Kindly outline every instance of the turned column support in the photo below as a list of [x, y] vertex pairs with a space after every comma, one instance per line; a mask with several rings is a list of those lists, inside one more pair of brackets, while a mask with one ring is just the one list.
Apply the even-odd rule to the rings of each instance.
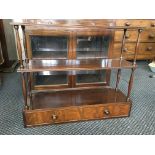
[[138, 34], [136, 42], [135, 51], [134, 58], [133, 65], [136, 65], [136, 62], [138, 51], [140, 39], [140, 35], [143, 30], [142, 29], [138, 29]]
[[23, 63], [22, 53], [22, 49], [19, 35], [19, 26], [18, 25], [14, 25], [14, 26], [16, 37], [17, 48], [19, 59], [21, 69], [22, 68], [24, 68]]
[[25, 105], [25, 109], [29, 109], [29, 106], [27, 102], [27, 91], [26, 80], [25, 73], [21, 73], [22, 85], [22, 89], [24, 100]]
[[124, 29], [124, 30], [122, 42], [121, 49], [120, 59], [123, 59], [123, 53], [125, 45], [126, 36], [127, 28]]
[[23, 45], [25, 53], [25, 62], [28, 63], [29, 61], [27, 51], [26, 41], [25, 32], [25, 25], [21, 25], [23, 37]]
[[121, 69], [118, 69], [117, 73], [117, 77], [115, 90], [117, 91], [118, 90], [118, 86], [120, 81], [121, 73]]
[[131, 69], [131, 73], [128, 87], [127, 100], [128, 102], [130, 100], [130, 96], [132, 87], [133, 85], [133, 81], [135, 69], [135, 67]]

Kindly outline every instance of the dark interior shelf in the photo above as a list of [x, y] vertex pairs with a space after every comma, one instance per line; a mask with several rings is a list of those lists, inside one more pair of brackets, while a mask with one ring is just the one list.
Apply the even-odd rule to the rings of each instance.
[[135, 67], [132, 63], [122, 59], [123, 60], [119, 59], [78, 59], [80, 60], [74, 59], [76, 60], [30, 60], [28, 64], [25, 64], [24, 68], [18, 68], [18, 72], [31, 72], [48, 71], [71, 71], [88, 70], [93, 70], [110, 69], [128, 68], [132, 68]]
[[98, 89], [93, 89], [75, 90], [61, 91], [51, 92], [47, 92], [37, 93], [33, 94], [32, 100], [33, 102], [32, 107], [33, 111], [35, 109], [54, 108], [67, 107], [74, 106], [78, 106], [91, 105], [100, 104], [115, 103], [119, 102], [120, 103], [125, 103], [126, 101], [126, 97], [119, 89], [116, 93], [115, 89], [111, 88], [96, 88]]

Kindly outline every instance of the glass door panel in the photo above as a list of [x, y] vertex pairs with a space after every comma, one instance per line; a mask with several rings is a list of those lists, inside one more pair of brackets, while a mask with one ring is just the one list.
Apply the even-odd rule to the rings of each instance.
[[66, 36], [31, 36], [31, 46], [32, 54], [32, 58], [49, 59], [67, 59], [68, 55], [68, 37]]
[[109, 36], [78, 36], [77, 39], [76, 54], [77, 58], [81, 58], [79, 59], [86, 58], [104, 58], [108, 56], [109, 39]]
[[105, 77], [106, 78], [105, 74], [106, 74], [105, 70], [100, 70], [98, 71], [80, 71], [76, 73], [76, 83], [78, 84], [82, 84], [87, 83], [85, 84], [92, 83], [102, 83], [106, 81]]
[[38, 72], [33, 74], [34, 84], [36, 86], [46, 86], [50, 85], [48, 86], [61, 85], [68, 85], [68, 73], [64, 71], [58, 72], [44, 71], [42, 72]]

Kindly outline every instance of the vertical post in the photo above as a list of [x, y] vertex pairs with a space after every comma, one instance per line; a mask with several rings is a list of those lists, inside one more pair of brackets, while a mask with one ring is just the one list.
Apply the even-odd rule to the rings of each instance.
[[135, 70], [135, 66], [134, 68], [132, 68], [129, 82], [128, 89], [127, 97], [127, 101], [129, 101], [132, 87], [133, 83], [134, 74]]
[[117, 73], [117, 77], [115, 90], [116, 92], [118, 89], [118, 87], [121, 75], [121, 69], [118, 69]]
[[22, 90], [25, 104], [25, 109], [28, 109], [27, 98], [27, 90], [25, 77], [25, 73], [21, 73], [22, 85]]
[[124, 31], [122, 41], [121, 51], [120, 58], [122, 61], [123, 57], [123, 52], [125, 44], [125, 40], [126, 36], [127, 28], [124, 28]]
[[135, 51], [134, 58], [133, 65], [136, 65], [136, 60], [138, 51], [140, 38], [140, 34], [142, 31], [142, 29], [138, 29], [138, 34], [136, 42]]
[[27, 50], [26, 44], [25, 31], [25, 25], [21, 25], [23, 37], [23, 43], [25, 54], [25, 62], [28, 63], [28, 59]]
[[22, 49], [20, 41], [19, 33], [18, 29], [19, 31], [19, 26], [18, 25], [14, 25], [16, 36], [16, 38], [17, 42], [16, 40], [17, 44], [17, 49], [19, 57], [20, 67], [23, 68], [24, 68], [23, 64], [22, 55]]
[[30, 109], [32, 102], [32, 98], [31, 89], [32, 91], [31, 80], [30, 73], [28, 71], [27, 76], [28, 90], [27, 88], [28, 96], [27, 94], [28, 98], [28, 108]]

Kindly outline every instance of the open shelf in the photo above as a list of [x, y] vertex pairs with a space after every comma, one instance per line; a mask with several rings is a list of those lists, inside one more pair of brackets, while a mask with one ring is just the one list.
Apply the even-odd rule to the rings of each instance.
[[24, 68], [20, 68], [19, 67], [18, 72], [31, 72], [48, 71], [70, 71], [87, 70], [93, 70], [110, 69], [128, 68], [132, 68], [135, 67], [132, 63], [122, 59], [123, 60], [119, 59], [81, 59], [79, 60], [75, 59], [73, 60], [30, 60], [28, 64], [25, 64]]
[[120, 90], [116, 91], [112, 88], [95, 88], [97, 89], [93, 89], [75, 90], [60, 91], [52, 92], [47, 92], [37, 93], [33, 94], [32, 101], [33, 102], [32, 107], [33, 110], [37, 109], [52, 108], [68, 107], [73, 106], [95, 105], [99, 104], [116, 103], [122, 103], [126, 102], [126, 97]]

